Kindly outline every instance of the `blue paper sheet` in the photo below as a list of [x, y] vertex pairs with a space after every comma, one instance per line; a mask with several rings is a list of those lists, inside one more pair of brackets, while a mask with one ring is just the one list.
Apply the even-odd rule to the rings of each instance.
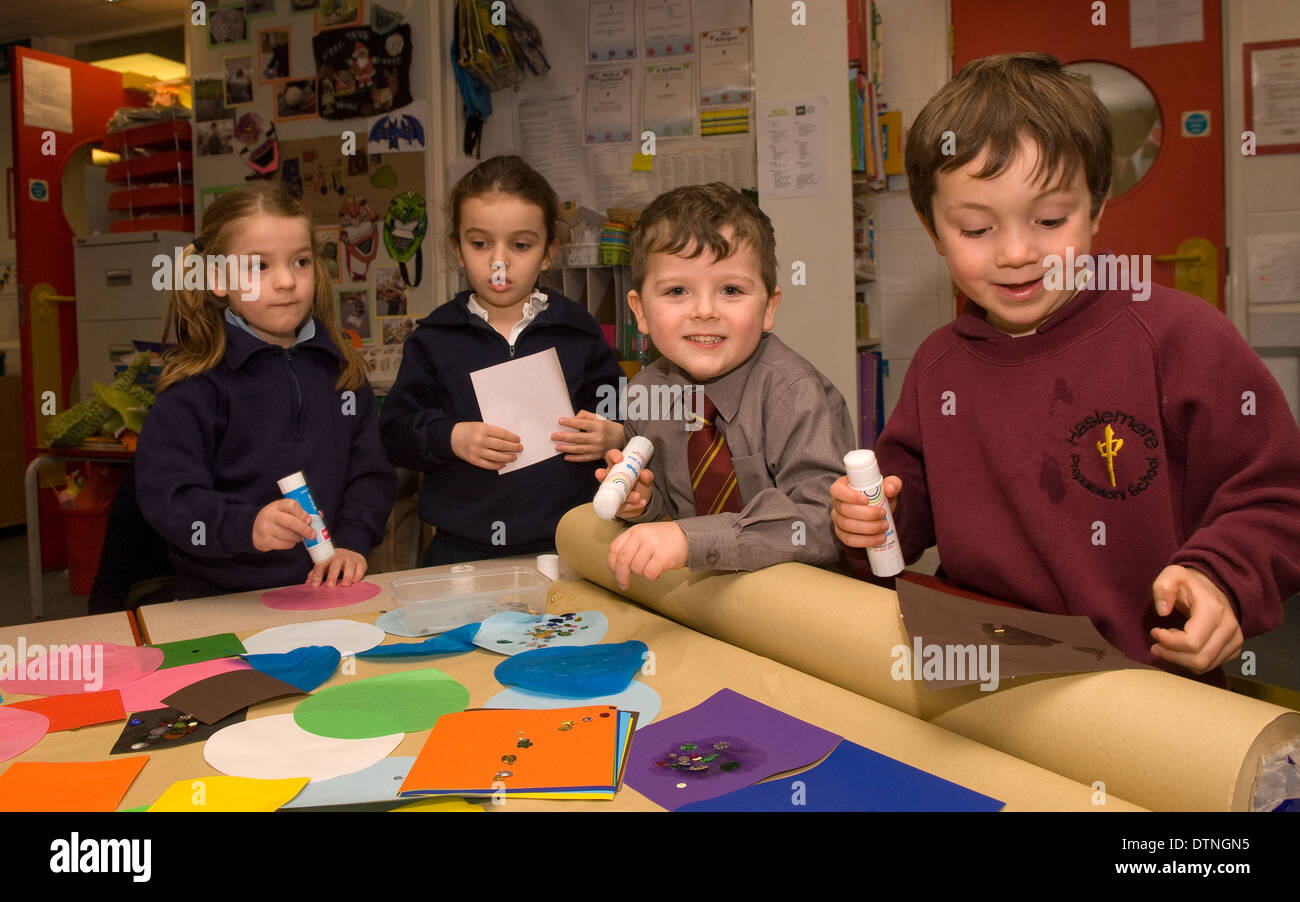
[[661, 699], [657, 692], [649, 686], [638, 681], [632, 681], [623, 691], [610, 695], [578, 699], [563, 696], [530, 692], [514, 688], [508, 688], [491, 697], [482, 707], [489, 708], [557, 709], [590, 705], [612, 705], [623, 711], [638, 712], [636, 729], [639, 730], [653, 722], [661, 711]]
[[683, 805], [677, 811], [742, 812], [989, 812], [1001, 810], [1004, 803], [848, 741], [844, 740], [817, 766], [806, 772], [757, 784], [716, 797]]
[[497, 680], [504, 685], [517, 687], [527, 691], [582, 698], [618, 693], [627, 687], [643, 664], [648, 648], [644, 642], [632, 640], [620, 643], [600, 644], [575, 647], [545, 647], [522, 652], [501, 662], [494, 671]]
[[416, 758], [401, 756], [385, 758], [359, 771], [330, 779], [308, 783], [294, 799], [282, 806], [281, 810], [290, 809], [389, 802], [397, 803], [408, 801], [399, 796], [400, 787]]
[[510, 656], [538, 648], [566, 646], [585, 646], [599, 643], [608, 628], [608, 620], [601, 612], [591, 611], [535, 615], [524, 612], [504, 611], [484, 619], [474, 640], [476, 645], [497, 653]]
[[284, 653], [272, 654], [247, 654], [242, 656], [253, 668], [283, 681], [305, 692], [311, 692], [327, 680], [337, 668], [341, 657], [338, 649], [332, 646], [303, 646]]
[[385, 657], [418, 656], [446, 654], [457, 654], [473, 650], [475, 645], [473, 640], [479, 628], [479, 623], [471, 623], [419, 642], [378, 645], [366, 651], [358, 653], [357, 657]]

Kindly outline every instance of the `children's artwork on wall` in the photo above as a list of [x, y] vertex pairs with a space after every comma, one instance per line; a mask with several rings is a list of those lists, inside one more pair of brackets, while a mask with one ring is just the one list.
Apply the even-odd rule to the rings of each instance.
[[375, 2], [369, 4], [370, 14], [369, 19], [372, 30], [381, 35], [388, 33], [405, 20], [403, 13], [389, 10]]
[[259, 83], [268, 84], [290, 76], [291, 29], [287, 27], [264, 29], [258, 31], [258, 49]]
[[408, 286], [400, 274], [397, 267], [390, 265], [376, 266], [376, 314], [380, 317], [403, 317], [407, 315], [408, 302], [407, 295]]
[[225, 58], [225, 101], [228, 106], [234, 106], [253, 102], [253, 84], [251, 75], [253, 64], [253, 58], [251, 54]]
[[315, 229], [317, 251], [323, 262], [332, 282], [337, 284], [341, 281], [340, 258], [340, 244], [339, 229], [336, 225], [328, 227], [319, 227]]
[[214, 120], [200, 124], [197, 128], [195, 144], [199, 156], [233, 154], [235, 145], [234, 136], [235, 122], [233, 118], [222, 120]]
[[426, 150], [426, 141], [423, 110], [416, 106], [410, 106], [367, 121], [367, 147], [370, 153], [386, 153], [420, 151]]
[[303, 13], [315, 13], [319, 10], [320, 0], [289, 0], [290, 6], [290, 12], [294, 14]]
[[275, 83], [275, 111], [274, 120], [279, 121], [312, 118], [317, 117], [317, 99], [315, 82], [311, 79], [284, 79]]
[[258, 16], [274, 15], [276, 0], [245, 0], [244, 5], [245, 17], [250, 18]]
[[346, 290], [338, 292], [338, 300], [340, 315], [340, 323], [344, 331], [353, 335], [362, 342], [368, 343], [371, 339], [369, 304], [369, 290]]
[[360, 24], [362, 15], [362, 0], [319, 0], [316, 18], [316, 31]]
[[235, 123], [235, 137], [243, 146], [239, 153], [254, 172], [245, 179], [268, 178], [280, 167], [279, 147], [273, 123], [268, 123], [257, 113], [249, 112], [241, 115]]
[[297, 199], [301, 199], [303, 195], [303, 186], [299, 159], [295, 158], [281, 160], [281, 183], [284, 190], [291, 196]]
[[241, 186], [234, 183], [234, 185], [213, 186], [202, 189], [200, 193], [200, 203], [199, 207], [200, 213], [204, 213], [214, 200], [221, 195]]
[[[392, 199], [385, 214], [383, 236], [385, 248], [390, 258], [397, 262], [402, 279], [410, 286], [418, 286], [422, 278], [422, 243], [427, 230], [427, 216], [425, 200], [420, 194], [409, 190]], [[412, 268], [408, 270], [407, 264], [413, 260]]]
[[192, 101], [196, 123], [231, 118], [233, 114], [227, 107], [225, 100], [225, 85], [223, 76], [219, 74], [196, 76], [192, 79]]
[[357, 152], [352, 154], [347, 154], [347, 172], [349, 176], [368, 175], [370, 166], [368, 153], [366, 149], [362, 148], [358, 148]]
[[381, 318], [381, 344], [386, 345], [402, 345], [414, 330], [415, 326], [414, 320], [407, 318], [395, 317], [397, 318]]
[[330, 119], [342, 119], [383, 113], [411, 104], [409, 71], [411, 59], [411, 27], [403, 24], [385, 35], [378, 34], [368, 27], [338, 29], [318, 34], [313, 38], [321, 116]]
[[369, 206], [365, 197], [348, 196], [338, 210], [342, 243], [344, 254], [342, 267], [346, 277], [345, 281], [362, 282], [367, 280], [369, 265], [378, 253], [378, 216]]
[[208, 47], [213, 47], [244, 42], [248, 39], [246, 18], [244, 8], [232, 8], [210, 9], [208, 13]]

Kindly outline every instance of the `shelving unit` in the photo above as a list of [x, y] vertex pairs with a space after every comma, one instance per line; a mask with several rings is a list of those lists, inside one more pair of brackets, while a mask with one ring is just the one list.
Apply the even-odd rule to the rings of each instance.
[[107, 166], [107, 181], [125, 185], [111, 193], [108, 206], [111, 211], [126, 213], [126, 218], [115, 220], [109, 230], [113, 233], [164, 230], [194, 232], [194, 199], [192, 181], [192, 132], [189, 120], [176, 119], [108, 133], [102, 145], [104, 150], [120, 154], [122, 159]]

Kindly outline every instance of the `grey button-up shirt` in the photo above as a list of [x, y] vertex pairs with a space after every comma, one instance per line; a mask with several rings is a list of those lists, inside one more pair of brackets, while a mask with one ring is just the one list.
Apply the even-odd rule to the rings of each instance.
[[[739, 368], [701, 386], [665, 357], [643, 370], [628, 384], [626, 434], [647, 436], [655, 447], [648, 467], [655, 475], [653, 496], [643, 515], [630, 522], [651, 522], [667, 516], [677, 521], [688, 540], [689, 568], [747, 572], [781, 562], [796, 561], [817, 565], [836, 562], [840, 553], [830, 517], [829, 485], [843, 473], [842, 455], [858, 447], [846, 403], [836, 388], [813, 366], [770, 333], [763, 334], [758, 349]], [[702, 408], [701, 390], [717, 406], [716, 424], [726, 437], [743, 505], [741, 512], [696, 517], [687, 458], [687, 442], [694, 422], [690, 415]]]

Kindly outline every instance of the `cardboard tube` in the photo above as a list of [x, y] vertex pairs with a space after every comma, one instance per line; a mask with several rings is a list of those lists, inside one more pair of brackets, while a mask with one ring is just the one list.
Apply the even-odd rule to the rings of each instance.
[[[836, 573], [800, 564], [781, 564], [752, 573], [732, 574], [677, 570], [653, 582], [633, 575], [626, 597], [691, 628], [772, 659], [1085, 784], [1104, 784], [1104, 790], [1153, 810], [1248, 810], [1261, 756], [1300, 735], [1300, 713], [1160, 671], [1135, 670], [1003, 680], [995, 692], [982, 691], [975, 685], [928, 692], [920, 682], [893, 679], [894, 647], [910, 644], [893, 592]], [[586, 504], [567, 513], [557, 528], [556, 543], [562, 562], [585, 579], [619, 593], [607, 563], [608, 546], [626, 526], [600, 520]]]

